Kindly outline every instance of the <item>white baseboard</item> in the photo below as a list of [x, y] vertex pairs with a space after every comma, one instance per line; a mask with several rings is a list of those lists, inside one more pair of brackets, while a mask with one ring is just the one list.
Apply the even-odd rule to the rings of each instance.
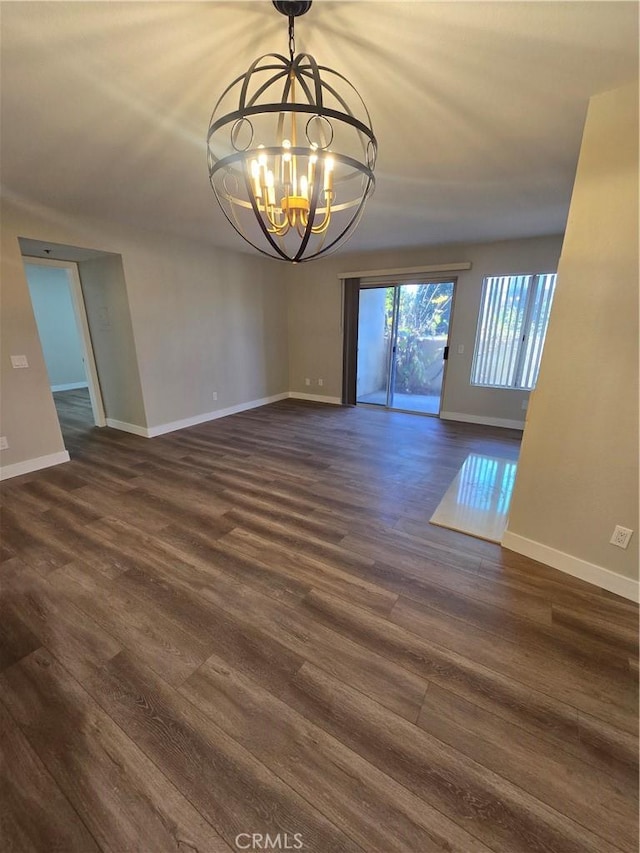
[[452, 412], [446, 412], [442, 411], [439, 418], [448, 420], [455, 421], [514, 429], [524, 431], [525, 422], [521, 421], [499, 418], [488, 417], [462, 413]]
[[110, 418], [106, 418], [106, 425], [109, 427], [143, 437], [150, 437], [147, 428], [138, 425], [125, 422]]
[[342, 400], [337, 397], [318, 395], [295, 392], [289, 392], [287, 396], [292, 399], [294, 399], [324, 403], [334, 405], [342, 405]]
[[526, 556], [551, 567], [635, 602], [640, 600], [640, 587], [638, 581], [631, 579], [605, 568], [594, 564], [507, 530], [504, 534], [501, 543], [503, 547]]
[[301, 394], [294, 392], [282, 392], [282, 393], [239, 404], [233, 406], [154, 426], [148, 428], [108, 418], [106, 422], [108, 426], [148, 438], [152, 438], [175, 431], [263, 406], [289, 398], [326, 403], [336, 405], [341, 405], [341, 400], [335, 397]]
[[65, 450], [56, 453], [30, 459], [20, 462], [0, 467], [0, 481], [22, 475], [70, 461], [69, 453]]
[[54, 392], [72, 390], [83, 388], [88, 388], [88, 384], [85, 380], [84, 382], [70, 383], [54, 385], [51, 386], [51, 391]]
[[154, 437], [174, 431], [197, 425], [205, 422], [225, 417], [285, 399], [289, 396], [287, 391], [279, 394], [239, 404], [229, 407], [152, 427], [147, 430], [147, 437]]
[[149, 427], [142, 427], [138, 425], [107, 418], [107, 426], [147, 438], [151, 438], [238, 413], [262, 406], [288, 398], [288, 391], [283, 393], [239, 404], [229, 407]]

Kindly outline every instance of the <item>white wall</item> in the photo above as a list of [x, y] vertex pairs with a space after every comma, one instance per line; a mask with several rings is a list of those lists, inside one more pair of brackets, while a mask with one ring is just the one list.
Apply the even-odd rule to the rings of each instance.
[[288, 391], [288, 364], [286, 290], [282, 277], [284, 264], [249, 254], [240, 254], [174, 238], [154, 237], [140, 242], [135, 248], [122, 254], [148, 424], [151, 428], [164, 424], [279, 394]]
[[[1, 452], [1, 468], [18, 472], [20, 464], [26, 466], [33, 460], [57, 459], [66, 454], [40, 343], [17, 236], [5, 219], [3, 206], [1, 237], [0, 268], [1, 306], [0, 323], [0, 434], [8, 440], [9, 447]], [[28, 356], [29, 369], [12, 369], [10, 358], [11, 354]]]
[[107, 420], [147, 427], [147, 423], [137, 355], [121, 257], [113, 253], [78, 262], [78, 269], [104, 408]]
[[[123, 283], [117, 314], [125, 306], [130, 318], [133, 342], [127, 356], [132, 377], [139, 376], [139, 388], [127, 391], [126, 405], [135, 426], [154, 429], [184, 419], [205, 417], [213, 412], [288, 392], [288, 354], [286, 298], [282, 264], [250, 255], [243, 255], [181, 238], [84, 218], [78, 220], [57, 210], [2, 201], [2, 333], [0, 434], [8, 438], [9, 449], [1, 452], [3, 469], [60, 453], [64, 449], [38, 336], [18, 241], [18, 237], [92, 249], [121, 256]], [[27, 354], [30, 369], [11, 370], [9, 354]]]
[[86, 387], [87, 383], [84, 365], [82, 346], [75, 315], [68, 276], [64, 269], [26, 263], [25, 267], [31, 299], [49, 379], [53, 390], [59, 390], [60, 386]]
[[[590, 102], [558, 275], [558, 284], [537, 389], [533, 395], [524, 436], [505, 545], [624, 594], [637, 592], [638, 562], [638, 270], [638, 84], [594, 97]], [[629, 549], [625, 551], [608, 544], [616, 523], [635, 530]]]
[[[461, 244], [412, 250], [403, 250], [331, 257], [321, 261], [295, 266], [288, 270], [290, 377], [290, 389], [295, 392], [310, 391], [332, 397], [342, 397], [342, 295], [337, 273], [381, 269], [395, 269], [453, 262], [472, 262], [471, 270], [456, 273], [457, 283], [450, 339], [450, 350], [442, 412], [488, 422], [498, 421], [507, 425], [523, 423], [525, 414], [522, 404], [528, 400], [529, 392], [471, 386], [470, 377], [483, 277], [500, 274], [556, 271], [562, 240], [561, 236], [546, 237], [481, 244]], [[304, 386], [304, 377], [312, 378], [312, 389]], [[317, 378], [324, 378], [324, 386], [318, 389]], [[461, 355], [456, 350], [463, 344], [465, 352]]]

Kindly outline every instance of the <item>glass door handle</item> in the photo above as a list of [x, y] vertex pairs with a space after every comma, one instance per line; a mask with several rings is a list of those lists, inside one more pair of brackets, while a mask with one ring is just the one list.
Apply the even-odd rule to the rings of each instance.
[[448, 345], [444, 347], [443, 358], [444, 361], [448, 360], [449, 351], [449, 347]]

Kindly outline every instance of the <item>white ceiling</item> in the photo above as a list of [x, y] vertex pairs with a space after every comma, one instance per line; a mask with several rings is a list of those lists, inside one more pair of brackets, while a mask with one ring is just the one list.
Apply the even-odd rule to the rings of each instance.
[[[348, 250], [422, 245], [557, 233], [564, 229], [588, 98], [632, 80], [638, 73], [638, 4], [634, 2], [336, 2], [316, 0], [310, 12], [296, 23], [296, 46], [349, 77], [367, 103], [379, 144], [376, 191]], [[58, 2], [5, 2], [1, 3], [2, 139], [1, 177], [4, 191], [68, 212], [112, 219], [194, 237], [241, 250], [247, 248], [222, 217], [208, 183], [204, 141], [211, 110], [221, 90], [263, 52], [287, 52], [286, 20], [267, 2]]]

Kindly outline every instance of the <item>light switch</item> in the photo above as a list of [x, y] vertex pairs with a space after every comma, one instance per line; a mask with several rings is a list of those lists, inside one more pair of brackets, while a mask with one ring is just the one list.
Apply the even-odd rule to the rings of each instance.
[[8, 449], [9, 445], [8, 442], [7, 437], [3, 436], [0, 436], [0, 450], [4, 450]]
[[28, 361], [26, 355], [12, 355], [11, 358], [12, 368], [28, 368]]
[[464, 346], [463, 344], [459, 344], [457, 348], [457, 353], [460, 354], [464, 354]]

